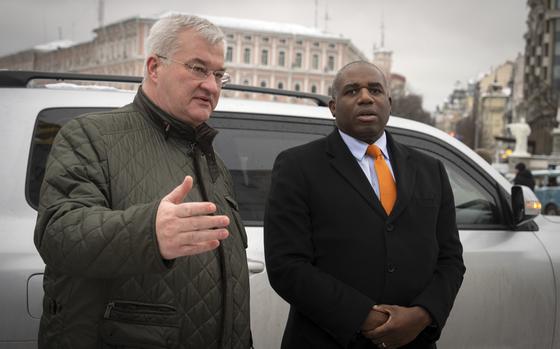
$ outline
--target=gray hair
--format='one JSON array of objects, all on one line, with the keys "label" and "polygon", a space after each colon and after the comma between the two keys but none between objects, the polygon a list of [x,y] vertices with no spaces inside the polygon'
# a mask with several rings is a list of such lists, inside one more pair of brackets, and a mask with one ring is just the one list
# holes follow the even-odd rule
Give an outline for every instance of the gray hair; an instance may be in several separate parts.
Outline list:
[{"label": "gray hair", "polygon": [[221,44],[225,49],[225,36],[221,29],[206,19],[194,15],[178,14],[172,14],[158,20],[151,28],[147,40],[147,51],[148,55],[157,54],[168,57],[171,56],[180,49],[181,43],[178,39],[179,35],[186,30],[192,29],[213,45]]}]

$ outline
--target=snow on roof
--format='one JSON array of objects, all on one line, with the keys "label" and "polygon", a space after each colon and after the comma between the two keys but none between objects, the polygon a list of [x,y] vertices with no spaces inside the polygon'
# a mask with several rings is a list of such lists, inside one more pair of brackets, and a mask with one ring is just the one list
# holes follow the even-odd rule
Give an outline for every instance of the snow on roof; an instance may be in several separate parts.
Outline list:
[{"label": "snow on roof", "polygon": [[[234,18],[230,17],[224,17],[204,15],[200,15],[196,14],[210,21],[220,27],[256,31],[306,36],[336,39],[345,39],[342,35],[338,35],[322,31],[317,28],[308,27],[300,24],[275,22],[260,20]],[[180,13],[182,12],[168,11],[154,17],[154,19],[162,18],[174,14]]]},{"label": "snow on roof", "polygon": [[50,84],[46,84],[45,87],[51,89],[56,89],[73,90],[71,89],[80,90],[86,90],[107,91],[132,92],[129,90],[125,90],[116,88],[111,86],[95,85],[79,85],[71,83],[54,83]]},{"label": "snow on roof", "polygon": [[33,49],[40,51],[48,52],[49,51],[53,51],[64,48],[67,48],[74,45],[74,42],[70,40],[56,40],[58,41],[54,41],[47,43],[34,46]]}]

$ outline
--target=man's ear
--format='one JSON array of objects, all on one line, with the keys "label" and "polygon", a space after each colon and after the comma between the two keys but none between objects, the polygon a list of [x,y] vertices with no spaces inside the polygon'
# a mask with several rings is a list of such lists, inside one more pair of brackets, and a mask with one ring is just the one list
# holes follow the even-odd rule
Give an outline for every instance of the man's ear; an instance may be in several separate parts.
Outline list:
[{"label": "man's ear", "polygon": [[335,101],[332,97],[329,101],[329,108],[333,117],[335,117],[336,105]]},{"label": "man's ear", "polygon": [[146,62],[146,67],[148,74],[147,74],[152,80],[156,81],[158,72],[157,69],[159,65],[158,59],[153,56],[149,56]]}]

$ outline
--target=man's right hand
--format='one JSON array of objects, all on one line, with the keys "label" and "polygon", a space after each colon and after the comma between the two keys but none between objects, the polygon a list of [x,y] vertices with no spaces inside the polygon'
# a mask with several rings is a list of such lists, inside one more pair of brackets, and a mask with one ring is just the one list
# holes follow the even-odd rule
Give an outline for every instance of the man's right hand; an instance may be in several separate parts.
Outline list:
[{"label": "man's right hand", "polygon": [[212,215],[216,210],[215,204],[208,202],[194,202],[184,203],[183,201],[192,188],[194,179],[190,176],[186,176],[183,182],[160,201],[156,217],[156,235],[160,252],[163,258],[169,260],[183,256],[199,254],[217,248],[222,240],[228,237],[229,233],[226,228],[229,224],[229,218],[224,215],[216,216]]},{"label": "man's right hand", "polygon": [[384,312],[378,311],[372,308],[369,313],[361,328],[362,333],[363,332],[370,331],[382,325],[388,320],[389,316]]}]

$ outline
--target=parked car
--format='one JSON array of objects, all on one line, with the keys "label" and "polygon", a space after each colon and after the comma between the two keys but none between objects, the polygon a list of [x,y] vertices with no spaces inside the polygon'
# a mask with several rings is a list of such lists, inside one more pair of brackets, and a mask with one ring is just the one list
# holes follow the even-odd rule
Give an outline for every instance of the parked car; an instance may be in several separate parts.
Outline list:
[{"label": "parked car", "polygon": [[536,170],[532,171],[536,184],[534,191],[542,206],[542,213],[548,215],[560,215],[560,188],[559,184],[560,178],[560,169],[547,169],[545,170]]},{"label": "parked car", "polygon": [[[560,217],[539,216],[540,206],[534,193],[525,187],[512,185],[485,161],[462,143],[433,127],[397,117],[390,117],[388,128],[399,141],[442,160],[447,168],[455,198],[457,217],[467,270],[464,282],[438,346],[442,348],[560,348],[560,278],[555,277],[560,274]],[[114,80],[122,83],[139,82],[140,78],[133,78],[51,73],[0,71],[0,154],[2,161],[0,169],[0,239],[0,348],[35,348],[42,307],[42,276],[44,265],[32,243],[39,189],[52,140],[63,124],[80,114],[119,107],[130,102],[135,94],[130,91],[83,86],[85,80]],[[211,124],[220,131],[215,142],[215,148],[231,171],[242,217],[247,227],[249,246],[247,251],[250,273],[252,329],[256,348],[279,348],[288,306],[270,287],[264,262],[262,220],[273,161],[280,151],[327,135],[333,128],[333,119],[326,105],[327,97],[279,90],[234,86],[225,93],[247,97],[250,91],[264,92],[281,101],[266,101],[262,95],[253,99],[222,98],[211,119]],[[302,98],[315,101],[316,105],[294,102]],[[47,79],[64,81],[65,84],[44,84]],[[79,80],[81,85],[67,83]]]}]

